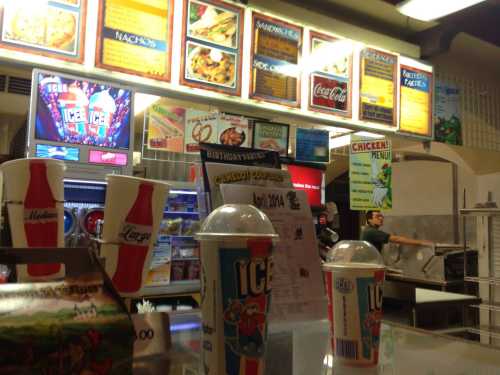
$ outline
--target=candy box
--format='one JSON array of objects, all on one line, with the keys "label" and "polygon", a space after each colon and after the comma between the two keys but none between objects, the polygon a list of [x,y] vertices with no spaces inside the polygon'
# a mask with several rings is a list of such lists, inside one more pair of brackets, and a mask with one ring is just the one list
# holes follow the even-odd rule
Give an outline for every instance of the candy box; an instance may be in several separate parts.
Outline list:
[{"label": "candy box", "polygon": [[112,286],[95,255],[87,249],[38,249],[0,248],[0,263],[17,264],[54,262],[66,264],[66,278],[60,281],[30,283],[4,284],[0,285],[0,374],[28,374],[61,375],[69,374],[118,375],[132,374],[132,363],[135,332],[129,315],[123,302]]}]

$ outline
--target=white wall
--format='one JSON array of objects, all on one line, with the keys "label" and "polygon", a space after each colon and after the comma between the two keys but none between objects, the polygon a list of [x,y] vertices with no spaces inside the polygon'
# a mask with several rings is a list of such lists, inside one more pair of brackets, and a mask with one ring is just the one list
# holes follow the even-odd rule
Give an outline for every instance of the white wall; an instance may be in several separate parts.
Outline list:
[{"label": "white wall", "polygon": [[386,212],[386,216],[408,216],[431,215],[449,215],[453,214],[452,173],[452,163],[429,161],[403,161],[393,163],[393,209]]}]

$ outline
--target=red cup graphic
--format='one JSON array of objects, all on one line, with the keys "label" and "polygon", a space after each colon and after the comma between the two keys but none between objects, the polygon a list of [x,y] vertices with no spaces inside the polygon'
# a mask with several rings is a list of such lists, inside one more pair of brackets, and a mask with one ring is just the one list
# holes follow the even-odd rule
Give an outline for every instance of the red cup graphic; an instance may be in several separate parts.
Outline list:
[{"label": "red cup graphic", "polygon": [[102,254],[106,259],[106,270],[118,291],[124,296],[134,294],[140,291],[146,280],[150,266],[153,246],[157,236],[160,222],[163,217],[163,213],[169,188],[167,184],[157,181],[124,176],[108,175],[108,186],[106,194],[103,235],[104,244],[101,249]]},{"label": "red cup graphic", "polygon": [[[51,159],[22,159],[4,163],[1,167],[5,180],[5,193],[8,206],[9,217],[13,247],[60,247],[64,246],[63,176],[65,167],[63,162]],[[60,263],[18,266],[18,281],[52,279],[64,276],[63,267]]]}]

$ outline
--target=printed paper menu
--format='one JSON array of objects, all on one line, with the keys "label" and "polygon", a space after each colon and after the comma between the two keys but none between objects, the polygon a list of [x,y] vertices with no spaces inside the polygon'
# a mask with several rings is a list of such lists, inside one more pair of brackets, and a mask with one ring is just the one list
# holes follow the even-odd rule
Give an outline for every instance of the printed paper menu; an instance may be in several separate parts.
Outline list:
[{"label": "printed paper menu", "polygon": [[331,37],[311,31],[309,67],[307,67],[310,72],[310,100],[309,107],[311,110],[329,113],[333,113],[344,116],[350,116],[351,112],[351,81],[353,45],[350,41]]},{"label": "printed paper menu", "polygon": [[305,192],[282,188],[232,185],[220,185],[224,204],[232,203],[247,204],[252,204],[261,210],[268,216],[279,236],[273,256],[274,260],[272,291],[272,299],[270,320],[274,322],[306,321],[324,318],[326,307],[318,249],[312,215]]},{"label": "printed paper menu", "polygon": [[432,77],[431,73],[405,66],[401,66],[401,82],[400,115],[400,131],[430,137],[432,134],[431,110],[432,106],[431,91],[431,85]]},{"label": "printed paper menu", "polygon": [[301,72],[299,64],[302,42],[302,28],[270,17],[253,13],[253,35],[250,97],[295,107],[300,106],[300,78]]},{"label": "printed paper menu", "polygon": [[172,5],[172,0],[102,0],[101,4],[98,36],[98,47],[95,65],[110,69],[157,79],[170,80],[171,23]]},{"label": "printed paper menu", "polygon": [[360,104],[360,119],[385,124],[395,126],[396,82],[397,56],[369,48],[365,48],[361,53]]},{"label": "printed paper menu", "polygon": [[2,33],[1,40],[3,45],[8,48],[36,51],[40,54],[79,62],[83,60],[83,47],[85,21],[82,16],[85,14],[86,0],[61,0],[59,1],[42,2],[35,4],[28,1],[8,1],[2,2],[2,18],[1,29]]},{"label": "printed paper menu", "polygon": [[241,70],[241,61],[240,52],[242,43],[243,23],[243,9],[217,0],[207,0],[203,1],[193,0],[184,0],[184,8],[185,19],[184,23],[183,54],[181,73],[181,83],[189,86],[198,87],[230,94],[239,95],[241,90],[240,74]]}]

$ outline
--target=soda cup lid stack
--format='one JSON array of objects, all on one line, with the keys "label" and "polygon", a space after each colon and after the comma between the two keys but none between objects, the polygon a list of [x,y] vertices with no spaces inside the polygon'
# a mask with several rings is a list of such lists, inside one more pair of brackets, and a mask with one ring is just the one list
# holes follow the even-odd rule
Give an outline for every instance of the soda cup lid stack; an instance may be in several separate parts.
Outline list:
[{"label": "soda cup lid stack", "polygon": [[278,235],[275,230],[270,220],[267,215],[252,205],[244,204],[226,204],[214,210],[205,220],[200,230],[195,237],[198,240],[216,240],[222,237],[263,238],[268,238],[277,239]]},{"label": "soda cup lid stack", "polygon": [[324,266],[324,268],[335,266],[345,266],[354,265],[362,267],[384,267],[383,258],[377,249],[371,244],[365,241],[341,241],[334,246],[328,253],[326,258],[327,262]]}]

